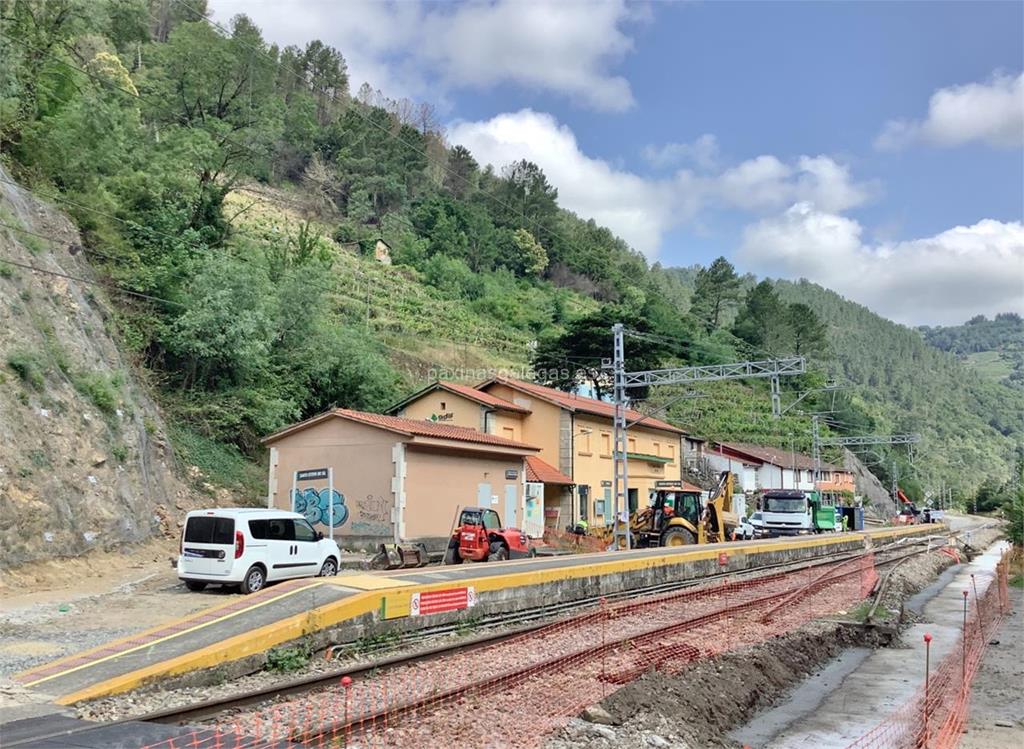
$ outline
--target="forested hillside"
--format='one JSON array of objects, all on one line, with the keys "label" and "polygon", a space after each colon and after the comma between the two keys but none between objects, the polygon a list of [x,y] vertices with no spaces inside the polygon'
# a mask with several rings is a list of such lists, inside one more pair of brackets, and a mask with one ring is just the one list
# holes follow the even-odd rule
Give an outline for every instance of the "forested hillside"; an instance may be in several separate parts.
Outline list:
[{"label": "forested hillside", "polygon": [[963,325],[942,327],[923,327],[919,328],[926,342],[938,349],[956,354],[978,371],[994,380],[1024,389],[1024,319],[1016,313],[997,314],[991,321],[982,315],[976,316]]},{"label": "forested hillside", "polygon": [[[939,478],[970,489],[988,473],[1006,474],[1021,421],[1020,406],[1003,387],[976,382],[952,356],[927,347],[919,336],[812,285],[757,283],[720,258],[707,268],[665,269],[648,263],[613,233],[560,207],[557,190],[537,165],[526,161],[482,168],[467,149],[448,142],[430,105],[394,99],[349,81],[343,51],[314,40],[302,47],[277,48],[244,16],[222,30],[195,13],[196,0],[53,0],[44,4],[19,0],[4,5],[0,75],[0,150],[14,178],[72,217],[82,233],[81,251],[111,299],[110,327],[132,367],[144,372],[166,416],[180,457],[243,492],[259,492],[249,461],[261,459],[259,436],[334,405],[378,410],[436,375],[473,382],[497,367],[525,377],[531,364],[542,381],[569,388],[585,377],[607,385],[599,360],[609,354],[611,321],[627,323],[629,366],[717,363],[798,353],[810,357],[814,372],[785,385],[787,402],[836,373],[857,387],[806,397],[800,409],[830,412],[832,428],[842,431],[912,429],[926,433],[915,475],[907,465],[900,475],[909,492]],[[668,413],[701,435],[809,447],[809,420],[796,409],[773,421],[765,382],[701,388],[703,397],[677,400]],[[40,259],[68,251],[66,243],[5,214],[0,229],[38,245]],[[667,391],[647,394],[653,407],[680,395]],[[391,266],[378,262],[379,241],[390,251]],[[7,370],[21,375],[5,349]]]},{"label": "forested hillside", "polygon": [[1004,482],[1010,475],[1014,452],[1024,441],[1024,397],[1018,390],[993,382],[971,371],[955,358],[926,344],[918,332],[891,322],[833,292],[803,280],[799,283],[781,282],[775,284],[784,298],[805,303],[814,309],[828,328],[834,371],[841,378],[855,385],[854,405],[868,415],[876,431],[920,432],[925,440],[916,463],[916,477],[931,486],[937,479],[958,486],[966,475],[979,477],[971,486],[990,475]]}]

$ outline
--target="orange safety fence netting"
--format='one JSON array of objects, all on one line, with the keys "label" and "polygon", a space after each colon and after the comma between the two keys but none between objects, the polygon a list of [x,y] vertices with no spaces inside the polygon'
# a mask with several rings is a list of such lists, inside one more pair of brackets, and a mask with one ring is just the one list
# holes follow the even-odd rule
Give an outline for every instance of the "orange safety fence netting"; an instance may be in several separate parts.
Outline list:
[{"label": "orange safety fence netting", "polygon": [[1004,553],[987,588],[979,595],[972,575],[972,590],[964,591],[964,604],[967,608],[966,623],[956,645],[930,672],[926,681],[902,707],[884,719],[870,731],[849,745],[848,749],[952,749],[958,745],[969,711],[970,687],[989,641],[1010,610],[1008,582],[1008,555]]},{"label": "orange safety fence netting", "polygon": [[503,747],[537,747],[547,735],[585,708],[651,669],[678,674],[689,662],[764,641],[816,618],[852,607],[868,595],[878,581],[873,554],[867,553],[848,560],[744,580],[733,580],[613,605],[603,603],[587,612],[499,642],[393,668],[259,709],[186,737],[151,745],[149,749],[280,749],[297,744],[309,747],[384,747],[434,744],[441,735],[449,745],[489,746],[499,736]]}]

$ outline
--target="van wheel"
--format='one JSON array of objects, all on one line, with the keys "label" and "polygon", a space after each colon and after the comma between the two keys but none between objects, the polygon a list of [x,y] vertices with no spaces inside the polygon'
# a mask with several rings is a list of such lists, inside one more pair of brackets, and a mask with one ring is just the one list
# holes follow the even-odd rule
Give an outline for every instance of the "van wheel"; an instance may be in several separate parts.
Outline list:
[{"label": "van wheel", "polygon": [[195,592],[201,592],[207,587],[207,583],[202,581],[186,580],[185,585],[188,590]]},{"label": "van wheel", "polygon": [[324,577],[335,576],[338,571],[338,563],[332,558],[328,558],[323,564],[318,575]]},{"label": "van wheel", "polygon": [[503,561],[508,559],[508,551],[507,547],[499,543],[495,543],[490,546],[490,552],[488,556],[488,561]]},{"label": "van wheel", "polygon": [[240,591],[244,594],[254,593],[262,589],[266,583],[266,574],[261,566],[253,565],[247,572],[240,586]]}]

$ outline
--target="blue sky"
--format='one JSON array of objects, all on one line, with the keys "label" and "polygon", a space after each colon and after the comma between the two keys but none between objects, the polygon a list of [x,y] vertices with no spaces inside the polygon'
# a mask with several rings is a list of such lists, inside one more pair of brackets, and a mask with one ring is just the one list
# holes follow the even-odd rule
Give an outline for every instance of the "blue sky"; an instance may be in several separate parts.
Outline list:
[{"label": "blue sky", "polygon": [[670,265],[706,263],[721,253],[741,270],[782,277],[808,276],[905,323],[954,322],[973,313],[1024,308],[1024,233],[1020,225],[1024,193],[1024,46],[1024,4],[1013,2],[710,3],[536,2],[501,0],[460,4],[316,1],[281,3],[212,0],[216,21],[244,11],[263,27],[269,41],[298,44],[317,37],[339,48],[350,64],[353,91],[366,79],[384,93],[437,103],[452,142],[463,142],[482,160],[501,164],[523,155],[539,162],[559,189],[564,205],[610,226],[651,259]]}]

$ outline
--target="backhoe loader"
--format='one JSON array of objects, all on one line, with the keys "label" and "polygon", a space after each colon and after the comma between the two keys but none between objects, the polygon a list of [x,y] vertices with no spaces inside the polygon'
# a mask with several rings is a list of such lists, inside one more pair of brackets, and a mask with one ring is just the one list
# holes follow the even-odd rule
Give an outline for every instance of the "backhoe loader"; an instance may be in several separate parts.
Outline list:
[{"label": "backhoe loader", "polygon": [[[686,489],[682,483],[660,486],[650,494],[651,503],[648,507],[632,514],[629,520],[632,547],[678,546],[713,543],[729,540],[739,523],[738,517],[732,510],[732,501],[735,485],[734,475],[728,471],[720,473],[718,482],[708,501],[703,503],[699,492]],[[611,544],[613,539],[613,526],[601,529],[602,536]]]}]

